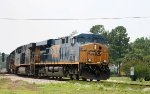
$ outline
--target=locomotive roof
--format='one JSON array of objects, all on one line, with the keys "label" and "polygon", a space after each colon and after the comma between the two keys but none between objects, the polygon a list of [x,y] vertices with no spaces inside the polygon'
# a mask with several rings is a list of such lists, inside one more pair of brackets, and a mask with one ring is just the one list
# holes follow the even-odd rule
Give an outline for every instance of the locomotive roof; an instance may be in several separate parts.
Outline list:
[{"label": "locomotive roof", "polygon": [[99,34],[86,34],[82,33],[82,34],[77,35],[77,37],[82,37],[95,38],[100,38],[104,40],[108,40],[107,39]]},{"label": "locomotive roof", "polygon": [[31,43],[26,45],[28,46],[26,47],[31,48],[36,46],[36,43]]},{"label": "locomotive roof", "polygon": [[47,40],[39,42],[36,42],[36,46],[48,45],[47,44]]},{"label": "locomotive roof", "polygon": [[[44,41],[33,43],[27,44],[28,49],[29,48],[37,46],[42,46],[49,45],[49,46],[53,43],[52,40],[58,40],[62,38],[68,37],[70,36],[64,36],[66,37],[62,37],[57,39],[49,39]],[[106,38],[98,34],[87,34],[83,33],[78,35],[72,36],[75,37],[79,37],[92,38],[101,38],[103,40],[108,40]],[[18,49],[22,47],[21,45],[20,47],[16,48]]]},{"label": "locomotive roof", "polygon": [[49,45],[49,47],[52,43],[53,42],[51,41],[55,39],[50,39],[48,40],[43,41],[39,42],[36,42],[36,46],[42,46]]}]

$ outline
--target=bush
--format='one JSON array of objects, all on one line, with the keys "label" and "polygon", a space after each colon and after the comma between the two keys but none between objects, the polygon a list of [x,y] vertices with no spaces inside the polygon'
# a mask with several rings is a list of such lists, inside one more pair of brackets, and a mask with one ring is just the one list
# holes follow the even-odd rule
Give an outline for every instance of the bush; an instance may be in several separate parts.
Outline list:
[{"label": "bush", "polygon": [[139,79],[141,81],[146,78],[148,80],[150,72],[150,68],[149,70],[147,63],[141,63],[137,64],[134,66],[135,68],[134,72],[136,77],[138,78],[136,79]]},{"label": "bush", "polygon": [[132,62],[128,63],[130,62],[124,64],[122,67],[122,71],[124,71],[128,76],[130,73],[130,67],[133,66],[134,66],[134,76],[131,77],[132,82],[133,81],[136,81],[137,79],[141,81],[144,79],[145,81],[149,81],[150,79],[150,68],[148,63],[140,61],[135,62],[137,63],[134,62],[130,63]]},{"label": "bush", "polygon": [[127,75],[125,76],[130,76],[130,69],[133,65],[134,66],[139,63],[139,62],[132,60],[131,61],[124,63],[121,67],[121,71],[125,73]]}]

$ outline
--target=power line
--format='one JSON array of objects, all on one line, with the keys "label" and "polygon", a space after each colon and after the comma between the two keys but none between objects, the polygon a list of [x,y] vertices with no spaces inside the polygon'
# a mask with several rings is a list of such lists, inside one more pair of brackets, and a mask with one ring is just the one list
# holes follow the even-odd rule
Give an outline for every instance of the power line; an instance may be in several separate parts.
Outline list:
[{"label": "power line", "polygon": [[97,18],[76,18],[78,19],[74,18],[52,18],[54,19],[50,18],[28,18],[30,19],[26,18],[0,18],[2,20],[61,20],[59,21],[64,20],[100,20],[100,19],[104,20],[115,19],[113,20],[122,19],[143,19],[150,18],[150,16],[144,16],[146,17],[142,16],[144,17],[140,16],[142,17],[138,16],[133,16],[135,17],[115,17],[109,18],[105,17]]}]

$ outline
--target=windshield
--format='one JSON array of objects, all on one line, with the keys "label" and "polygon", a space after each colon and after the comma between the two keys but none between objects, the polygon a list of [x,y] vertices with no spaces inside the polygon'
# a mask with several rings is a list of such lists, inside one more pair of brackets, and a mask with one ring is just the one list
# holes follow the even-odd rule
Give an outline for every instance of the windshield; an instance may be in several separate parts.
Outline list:
[{"label": "windshield", "polygon": [[92,37],[93,38],[89,37],[78,37],[77,42],[82,43],[80,44],[91,43],[97,43],[106,44],[106,40],[102,39],[104,38]]},{"label": "windshield", "polygon": [[84,44],[86,41],[84,37],[78,37],[77,42],[80,42],[78,43]]}]

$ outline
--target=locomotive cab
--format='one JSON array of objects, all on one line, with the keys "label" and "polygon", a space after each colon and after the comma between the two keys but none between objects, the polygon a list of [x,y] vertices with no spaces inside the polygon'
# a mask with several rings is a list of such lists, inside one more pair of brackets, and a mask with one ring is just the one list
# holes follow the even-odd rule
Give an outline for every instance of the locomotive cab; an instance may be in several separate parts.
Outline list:
[{"label": "locomotive cab", "polygon": [[79,56],[79,61],[80,63],[91,64],[108,65],[108,49],[106,45],[107,41],[106,38],[102,37],[101,35],[91,34],[82,34],[77,37],[77,42],[80,46],[79,51],[80,55]]}]

